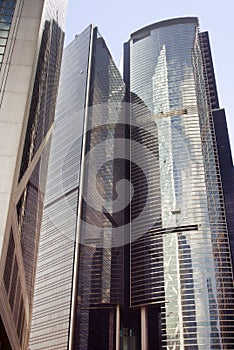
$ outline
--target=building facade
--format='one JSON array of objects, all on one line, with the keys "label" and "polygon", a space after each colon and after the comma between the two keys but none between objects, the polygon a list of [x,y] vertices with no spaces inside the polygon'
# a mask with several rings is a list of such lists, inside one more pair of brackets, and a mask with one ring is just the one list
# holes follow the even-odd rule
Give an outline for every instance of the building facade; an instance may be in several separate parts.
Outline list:
[{"label": "building facade", "polygon": [[227,225],[228,231],[231,250],[232,260],[232,264],[234,267],[234,221],[233,217],[234,189],[234,170],[231,150],[226,119],[225,109],[220,108],[212,111],[213,117],[215,132],[217,143],[219,160],[221,177],[224,197],[226,214]]},{"label": "building facade", "polygon": [[1,214],[0,223],[0,249],[1,253],[0,272],[0,349],[28,349],[29,331],[31,321],[36,262],[43,207],[43,201],[48,162],[51,135],[52,131],[63,47],[66,4],[65,0],[48,1],[40,0],[35,3],[25,0],[5,0],[0,2],[0,82],[1,86],[0,99],[0,164],[2,171],[1,176],[0,199]]},{"label": "building facade", "polygon": [[210,97],[210,104],[212,111],[212,121],[215,132],[215,146],[217,150],[221,179],[225,204],[226,216],[229,237],[232,259],[232,265],[234,261],[234,221],[233,217],[234,185],[234,169],[233,164],[230,144],[227,126],[225,110],[220,108],[217,91],[214,69],[212,60],[209,36],[207,32],[200,33],[200,39],[204,62],[204,74],[207,85],[208,96]]},{"label": "building facade", "polygon": [[[38,263],[37,276],[30,343],[30,349],[105,349],[115,345],[115,321],[117,304],[124,304],[124,243],[112,248],[110,236],[113,222],[117,224],[123,219],[123,213],[119,212],[114,218],[107,214],[112,208],[104,209],[93,204],[98,200],[106,202],[105,198],[110,196],[115,178],[124,177],[125,167],[117,167],[113,162],[115,150],[115,136],[122,137],[124,141],[125,125],[115,125],[120,117],[125,94],[124,83],[112,59],[104,41],[96,27],[90,26],[83,32],[65,49],[64,53],[56,114],[56,124],[52,141],[44,212]],[[104,159],[105,167],[97,174],[92,169]],[[92,150],[100,144],[107,145],[92,157]],[[99,194],[91,187],[96,180]],[[92,160],[87,158],[88,153]],[[97,228],[94,234],[93,228]]]},{"label": "building facade", "polygon": [[198,18],[186,17],[159,22],[136,31],[124,46],[124,82],[112,59],[105,42],[96,27],[90,26],[65,48],[56,114],[56,123],[52,141],[37,272],[30,349],[134,350],[177,349],[233,349],[233,276],[222,183],[222,168],[219,141],[215,134],[215,114],[217,94],[214,76],[208,74],[212,59],[206,55],[207,34],[199,33]]},{"label": "building facade", "polygon": [[[178,18],[153,24],[133,33],[129,42],[126,46],[126,54],[125,61],[129,62],[126,67],[125,80],[131,92],[143,101],[151,112],[157,130],[158,140],[159,183],[160,189],[161,217],[156,228],[152,227],[145,245],[140,242],[138,250],[141,254],[141,258],[136,259],[134,255],[134,247],[137,243],[133,241],[130,260],[131,306],[142,308],[142,323],[146,329],[141,330],[142,349],[153,348],[149,343],[152,322],[150,318],[151,308],[155,308],[156,323],[160,325],[160,344],[159,348],[172,349],[225,349],[233,347],[233,298],[233,282],[229,240],[225,217],[225,209],[211,104],[217,100],[217,92],[210,76],[206,75],[210,61],[205,57],[201,43],[205,41],[204,35],[199,34],[197,18]],[[132,221],[132,234],[142,227],[135,227]],[[144,279],[146,265],[148,273],[148,284]],[[140,241],[145,240],[145,233]]]}]

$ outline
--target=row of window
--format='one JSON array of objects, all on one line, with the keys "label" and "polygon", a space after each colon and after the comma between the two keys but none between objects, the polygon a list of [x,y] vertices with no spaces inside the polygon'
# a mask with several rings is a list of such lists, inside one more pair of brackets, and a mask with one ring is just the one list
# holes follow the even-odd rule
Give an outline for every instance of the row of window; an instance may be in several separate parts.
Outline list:
[{"label": "row of window", "polygon": [[8,1],[4,0],[6,1],[0,1],[0,68],[3,61],[4,54],[9,33],[11,23],[15,8],[16,2],[16,0]]},{"label": "row of window", "polygon": [[0,0],[0,9],[9,8],[14,8],[16,3],[16,0]]}]

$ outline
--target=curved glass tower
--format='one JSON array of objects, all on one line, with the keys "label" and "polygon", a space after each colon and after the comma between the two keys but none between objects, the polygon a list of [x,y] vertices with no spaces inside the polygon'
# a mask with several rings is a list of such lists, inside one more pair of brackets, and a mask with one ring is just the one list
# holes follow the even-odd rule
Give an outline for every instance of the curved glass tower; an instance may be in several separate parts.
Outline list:
[{"label": "curved glass tower", "polygon": [[[159,178],[157,191],[147,195],[155,197],[148,212],[150,221],[155,214],[155,222],[146,233],[143,225],[134,225],[133,219],[131,230],[132,239],[130,261],[130,308],[141,308],[141,330],[142,346],[149,347],[151,325],[155,321],[160,329],[160,349],[233,349],[233,323],[229,316],[233,311],[233,294],[232,273],[221,183],[214,138],[214,131],[208,91],[204,71],[199,36],[199,27],[197,18],[188,17],[168,20],[156,23],[139,30],[131,35],[131,39],[125,46],[125,80],[129,93],[129,101],[134,104],[136,99],[141,99],[151,113],[153,122],[152,133],[157,132],[158,142],[158,174],[149,173],[148,183],[155,177]],[[133,240],[136,234],[142,238],[140,243]],[[160,205],[160,215],[156,204]]]}]

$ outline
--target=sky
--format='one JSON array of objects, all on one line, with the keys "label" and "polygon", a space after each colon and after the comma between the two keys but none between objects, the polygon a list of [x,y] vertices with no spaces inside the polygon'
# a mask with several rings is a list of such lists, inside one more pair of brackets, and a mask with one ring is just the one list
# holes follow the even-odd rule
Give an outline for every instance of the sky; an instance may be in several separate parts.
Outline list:
[{"label": "sky", "polygon": [[209,31],[210,40],[213,60],[219,97],[220,107],[225,108],[226,112],[230,138],[232,149],[234,155],[234,50],[234,0],[160,0],[119,0],[115,1],[107,0],[68,0],[68,8],[65,45],[69,44],[75,37],[75,35],[80,33],[91,23],[97,25],[106,42],[115,61],[117,66],[119,66],[122,53],[123,43],[128,40],[131,33],[149,24],[162,20],[175,17],[192,16],[198,17],[201,31]]}]

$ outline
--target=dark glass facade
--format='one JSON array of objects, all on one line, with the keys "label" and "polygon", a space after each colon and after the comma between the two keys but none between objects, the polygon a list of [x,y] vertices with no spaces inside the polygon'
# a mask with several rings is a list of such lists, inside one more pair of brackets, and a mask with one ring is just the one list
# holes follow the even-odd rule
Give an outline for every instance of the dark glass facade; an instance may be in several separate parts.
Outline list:
[{"label": "dark glass facade", "polygon": [[16,4],[16,0],[12,1],[8,1],[6,0],[0,2],[0,70],[2,64],[4,55],[6,48],[7,41],[12,20]]},{"label": "dark glass facade", "polygon": [[207,84],[208,98],[212,112],[212,122],[215,133],[215,146],[217,150],[219,166],[219,171],[221,178],[223,193],[224,197],[226,217],[232,256],[232,264],[234,260],[234,223],[233,218],[234,184],[234,171],[231,150],[226,119],[225,110],[220,107],[217,92],[214,69],[212,59],[208,32],[202,32],[200,35],[201,46],[203,55],[204,71],[205,79]]},{"label": "dark glass facade", "polygon": [[[53,124],[59,77],[64,34],[56,22],[53,19],[51,22],[46,21],[42,39],[41,48],[38,61],[38,66],[36,75],[25,141],[19,179],[19,183],[46,136],[52,124]],[[47,144],[25,188],[17,205],[18,218],[19,224],[19,230],[21,237],[21,244],[28,294],[31,307],[34,286],[35,274],[35,266],[37,254],[38,242],[41,225],[45,187],[45,183],[47,175],[47,171],[49,151],[50,147]]]},{"label": "dark glass facade", "polygon": [[[93,33],[92,60],[90,70],[90,82],[89,105],[87,116],[87,137],[85,147],[86,154],[92,154],[92,150],[104,143],[106,146],[102,147],[96,156],[84,159],[83,167],[84,177],[82,198],[88,198],[82,205],[82,222],[80,228],[80,238],[78,270],[77,299],[73,348],[92,349],[108,349],[115,344],[115,313],[116,305],[123,304],[124,298],[124,246],[123,242],[119,247],[112,247],[112,228],[113,222],[119,225],[123,219],[124,213],[119,212],[111,218],[107,213],[113,211],[113,207],[105,207],[102,212],[92,208],[92,204],[97,200],[96,193],[93,187],[95,172],[94,173],[95,164],[103,164],[97,175],[97,185],[100,195],[107,200],[113,196],[113,192],[119,179],[125,178],[124,165],[121,160],[115,159],[115,137],[125,139],[125,128],[118,125],[122,102],[125,96],[125,87],[119,72],[112,59],[104,40],[95,27]],[[96,235],[92,232],[92,226],[100,227]],[[117,107],[115,112],[111,108]],[[120,104],[120,110],[117,109]]]},{"label": "dark glass facade", "polygon": [[217,144],[218,152],[220,169],[222,184],[223,191],[225,204],[227,225],[228,229],[230,243],[232,256],[232,262],[234,263],[234,214],[233,210],[234,196],[234,171],[231,151],[227,125],[225,111],[224,109],[218,109],[212,111]]},{"label": "dark glass facade", "polygon": [[211,104],[211,108],[214,109],[219,109],[219,103],[216,83],[214,70],[212,57],[208,32],[202,32],[200,33],[199,34],[200,43],[202,54],[203,63],[204,71],[204,78],[207,85],[207,90],[209,102]]}]

